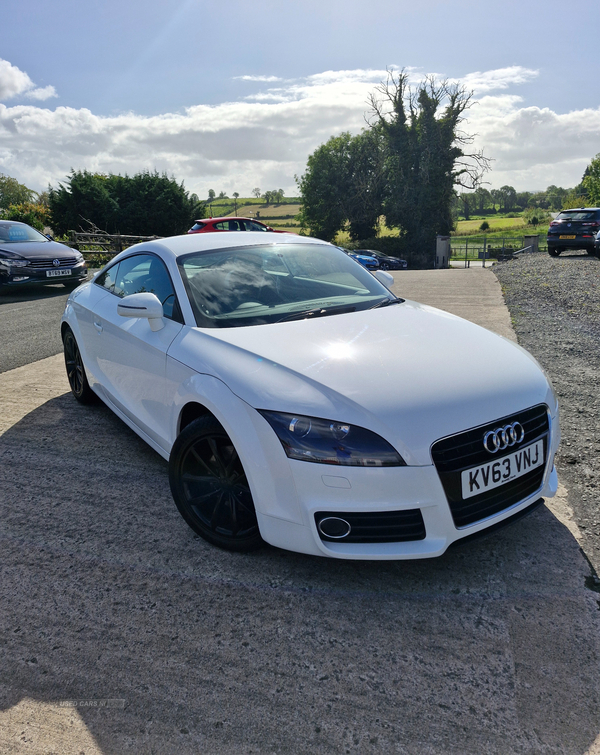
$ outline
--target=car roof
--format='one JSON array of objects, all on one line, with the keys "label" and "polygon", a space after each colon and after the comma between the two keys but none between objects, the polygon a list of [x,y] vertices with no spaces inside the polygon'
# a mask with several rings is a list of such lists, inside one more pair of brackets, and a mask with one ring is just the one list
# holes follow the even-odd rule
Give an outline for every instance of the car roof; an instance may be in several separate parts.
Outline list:
[{"label": "car roof", "polygon": [[[245,217],[237,216],[223,216],[221,217],[215,217],[200,219],[193,221],[196,223],[200,223],[219,222],[227,220],[243,220],[254,221],[254,219]],[[258,222],[262,224],[259,220],[255,222]]]},{"label": "car roof", "polygon": [[592,211],[596,211],[600,210],[600,207],[582,207],[578,208],[571,208],[563,210],[561,210],[559,214],[570,212]]},{"label": "car roof", "polygon": [[292,234],[277,234],[276,238],[271,234],[266,234],[261,231],[247,231],[243,233],[226,231],[221,233],[201,234],[187,234],[143,242],[130,247],[118,256],[126,256],[133,251],[161,251],[169,255],[178,256],[191,253],[249,246],[268,246],[288,244],[312,244],[332,246],[326,242],[310,237],[305,237]]}]

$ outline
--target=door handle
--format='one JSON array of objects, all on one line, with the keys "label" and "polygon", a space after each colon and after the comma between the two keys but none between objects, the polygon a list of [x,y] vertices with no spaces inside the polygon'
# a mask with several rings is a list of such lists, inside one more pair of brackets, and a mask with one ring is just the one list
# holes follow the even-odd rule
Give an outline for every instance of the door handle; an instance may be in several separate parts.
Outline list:
[{"label": "door handle", "polygon": [[103,331],[103,327],[101,322],[94,320],[93,323],[94,326],[97,331],[97,332],[101,333]]}]

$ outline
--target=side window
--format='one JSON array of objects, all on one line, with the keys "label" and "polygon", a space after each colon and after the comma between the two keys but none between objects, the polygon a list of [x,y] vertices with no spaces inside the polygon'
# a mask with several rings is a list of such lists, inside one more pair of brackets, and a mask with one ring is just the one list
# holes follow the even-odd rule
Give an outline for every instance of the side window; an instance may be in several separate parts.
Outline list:
[{"label": "side window", "polygon": [[249,231],[266,231],[267,229],[266,227],[260,224],[253,221],[246,220],[245,222],[246,230]]},{"label": "side window", "polygon": [[154,293],[163,305],[165,317],[179,322],[183,322],[179,307],[170,277],[164,263],[159,258],[152,255],[139,254],[123,259],[119,266],[114,287],[114,293],[121,298],[130,294],[146,292]]},{"label": "side window", "polygon": [[96,284],[112,292],[114,292],[115,281],[118,274],[119,263],[118,263],[106,269],[95,281],[95,285]]}]

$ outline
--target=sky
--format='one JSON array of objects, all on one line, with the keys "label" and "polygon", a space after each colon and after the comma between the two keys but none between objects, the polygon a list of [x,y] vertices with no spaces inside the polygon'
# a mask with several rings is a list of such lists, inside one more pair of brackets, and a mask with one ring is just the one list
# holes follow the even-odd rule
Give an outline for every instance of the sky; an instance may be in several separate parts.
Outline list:
[{"label": "sky", "polygon": [[0,171],[39,192],[66,180],[71,169],[130,174],[145,170],[165,172],[203,199],[210,189],[249,196],[253,189],[283,189],[288,197],[298,194],[294,176],[303,174],[308,156],[332,136],[345,131],[359,133],[369,118],[368,98],[390,69],[405,69],[416,84],[428,74],[463,85],[474,94],[462,128],[492,162],[485,178],[487,189],[510,185],[518,190],[540,191],[552,184],[569,188],[579,183],[586,166],[600,150],[600,56],[591,31],[598,21],[598,0],[505,0],[493,3],[470,0],[293,0],[219,0],[105,0],[97,4],[76,0],[3,0],[2,34],[0,40]]}]

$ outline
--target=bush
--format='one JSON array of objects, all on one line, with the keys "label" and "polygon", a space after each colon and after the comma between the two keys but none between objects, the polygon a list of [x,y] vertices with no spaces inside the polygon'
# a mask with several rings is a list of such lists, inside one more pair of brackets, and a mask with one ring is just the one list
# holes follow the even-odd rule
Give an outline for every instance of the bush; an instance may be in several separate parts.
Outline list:
[{"label": "bush", "polygon": [[487,221],[483,221],[479,227],[479,230],[482,231],[486,231],[490,229],[490,226],[488,222]]},{"label": "bush", "polygon": [[42,233],[45,227],[51,226],[51,214],[49,208],[44,205],[27,202],[26,203],[14,204],[9,205],[8,209],[3,211],[2,215],[3,219],[17,221],[25,223],[33,227]]}]

